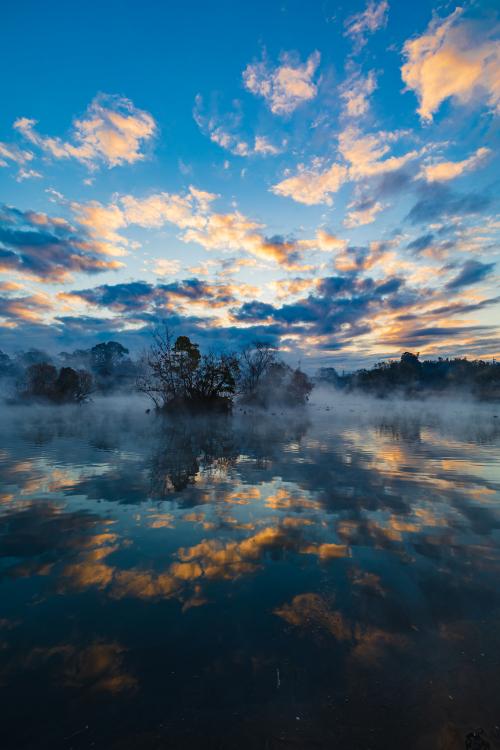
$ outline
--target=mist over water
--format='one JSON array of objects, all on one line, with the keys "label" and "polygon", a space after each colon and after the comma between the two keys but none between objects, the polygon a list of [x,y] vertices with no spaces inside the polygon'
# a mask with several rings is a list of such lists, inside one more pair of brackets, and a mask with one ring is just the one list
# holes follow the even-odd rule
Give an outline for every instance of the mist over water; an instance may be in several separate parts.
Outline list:
[{"label": "mist over water", "polygon": [[3,745],[7,750],[102,747],[111,748],[331,748],[459,750],[480,727],[481,747],[499,748],[500,640],[500,406],[460,398],[378,399],[317,389],[304,410],[264,412],[237,406],[232,417],[168,418],[145,412],[150,405],[140,397],[101,398],[82,406],[2,406],[0,427],[0,673]]}]

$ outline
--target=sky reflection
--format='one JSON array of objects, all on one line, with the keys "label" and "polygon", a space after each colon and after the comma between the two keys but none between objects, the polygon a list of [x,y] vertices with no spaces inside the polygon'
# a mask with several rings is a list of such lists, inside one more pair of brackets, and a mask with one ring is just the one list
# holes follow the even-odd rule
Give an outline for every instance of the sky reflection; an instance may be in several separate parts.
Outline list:
[{"label": "sky reflection", "polygon": [[[206,421],[167,421],[144,413],[140,405],[126,410],[94,404],[84,410],[42,410],[34,415],[7,410],[0,431],[0,579],[2,610],[0,621],[0,677],[6,707],[7,748],[88,746],[92,740],[112,747],[199,747],[208,732],[216,747],[280,746],[329,747],[335,737],[355,747],[385,748],[388,734],[400,747],[463,748],[466,733],[481,725],[491,747],[496,747],[500,607],[499,576],[500,431],[489,407],[477,407],[476,423],[430,419],[418,408],[402,415],[380,404],[371,412],[338,404],[333,414],[323,408],[270,419],[251,414]],[[122,726],[106,717],[125,715]],[[252,746],[249,735],[263,739]]]}]

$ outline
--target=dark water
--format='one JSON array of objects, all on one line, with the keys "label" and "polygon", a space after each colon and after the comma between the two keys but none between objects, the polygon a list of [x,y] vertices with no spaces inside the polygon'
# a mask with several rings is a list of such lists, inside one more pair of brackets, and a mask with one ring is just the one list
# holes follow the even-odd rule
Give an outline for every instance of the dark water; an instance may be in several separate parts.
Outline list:
[{"label": "dark water", "polygon": [[327,410],[316,406],[294,416],[237,414],[234,418],[166,421],[125,402],[72,409],[4,410],[0,430],[0,746],[4,750],[221,748],[256,749],[307,748],[444,750],[500,748],[500,450],[499,407],[453,404],[399,405],[352,401]]}]

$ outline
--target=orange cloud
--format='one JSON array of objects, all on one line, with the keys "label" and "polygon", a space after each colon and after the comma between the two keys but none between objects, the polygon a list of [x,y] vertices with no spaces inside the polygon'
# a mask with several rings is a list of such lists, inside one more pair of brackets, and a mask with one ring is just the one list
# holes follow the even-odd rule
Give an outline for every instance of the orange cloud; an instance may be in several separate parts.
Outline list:
[{"label": "orange cloud", "polygon": [[462,18],[464,8],[458,7],[445,19],[434,18],[424,34],[406,42],[403,49],[406,61],[401,70],[403,80],[408,88],[416,93],[419,101],[418,113],[424,121],[431,121],[443,102],[450,98],[465,104],[475,98],[484,100],[493,111],[500,112],[500,77],[498,73],[500,62],[500,42],[490,38],[495,31],[492,27],[483,30],[478,24]]},{"label": "orange cloud", "polygon": [[448,181],[461,175],[465,172],[473,170],[482,165],[491,152],[490,148],[479,147],[476,152],[466,159],[457,162],[445,161],[424,165],[421,170],[419,176],[424,177],[427,182],[439,182]]},{"label": "orange cloud", "polygon": [[252,93],[265,99],[269,107],[274,114],[285,115],[290,114],[301,104],[314,98],[317,93],[317,87],[313,79],[320,60],[320,52],[314,51],[303,65],[294,61],[289,54],[283,54],[281,61],[281,65],[271,69],[265,60],[248,65],[243,73],[243,84]]},{"label": "orange cloud", "polygon": [[156,124],[152,115],[135,107],[131,101],[123,97],[104,95],[99,95],[93,101],[82,118],[74,122],[73,142],[41,135],[35,129],[36,121],[25,117],[19,118],[14,124],[14,128],[33,144],[57,159],[73,158],[84,163],[91,168],[96,168],[101,162],[110,168],[126,163],[132,163],[145,159],[144,154],[141,150],[142,144],[152,138],[156,132]]}]

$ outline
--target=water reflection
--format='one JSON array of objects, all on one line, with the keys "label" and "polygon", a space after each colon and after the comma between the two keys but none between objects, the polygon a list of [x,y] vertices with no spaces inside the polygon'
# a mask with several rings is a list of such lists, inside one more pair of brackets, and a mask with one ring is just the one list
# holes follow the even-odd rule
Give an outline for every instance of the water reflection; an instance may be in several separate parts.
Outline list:
[{"label": "water reflection", "polygon": [[[490,748],[500,747],[498,705],[500,644],[499,429],[488,407],[476,407],[471,420],[456,412],[443,422],[418,408],[368,410],[355,403],[335,411],[316,408],[292,415],[239,414],[207,420],[167,420],[112,402],[79,409],[7,410],[0,429],[0,677],[5,715],[3,730],[7,748],[58,748],[100,746],[111,748],[276,748],[280,747],[461,748],[478,738]],[[465,739],[480,726],[483,733]]]}]

